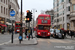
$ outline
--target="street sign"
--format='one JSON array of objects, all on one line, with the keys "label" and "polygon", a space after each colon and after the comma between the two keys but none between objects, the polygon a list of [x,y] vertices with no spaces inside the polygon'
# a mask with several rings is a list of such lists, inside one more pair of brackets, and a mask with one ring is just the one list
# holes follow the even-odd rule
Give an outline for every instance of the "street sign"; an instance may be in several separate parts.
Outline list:
[{"label": "street sign", "polygon": [[15,20],[15,17],[10,17],[10,20]]},{"label": "street sign", "polygon": [[19,40],[22,40],[22,36],[19,36]]},{"label": "street sign", "polygon": [[14,10],[13,10],[11,11],[10,12],[10,16],[12,16],[12,17],[16,15],[14,14],[16,14]]}]

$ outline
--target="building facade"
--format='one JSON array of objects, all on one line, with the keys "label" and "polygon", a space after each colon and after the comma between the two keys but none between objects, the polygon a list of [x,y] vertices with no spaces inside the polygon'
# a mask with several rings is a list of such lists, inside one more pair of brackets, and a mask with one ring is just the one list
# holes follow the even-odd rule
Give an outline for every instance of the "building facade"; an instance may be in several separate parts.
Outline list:
[{"label": "building facade", "polygon": [[[3,27],[6,32],[8,30],[8,26],[9,28],[12,24],[11,25],[10,14],[10,9],[9,9],[11,5],[11,9],[14,9],[16,13],[15,17],[17,18],[13,21],[15,22],[16,20],[17,22],[19,9],[18,0],[0,0],[0,24],[4,25],[7,25],[7,27]],[[2,26],[0,25],[0,33],[1,31]]]},{"label": "building facade", "polygon": [[53,22],[54,14],[54,10],[48,10],[44,13],[50,15],[51,17],[51,25],[53,28]]},{"label": "building facade", "polygon": [[70,4],[71,2],[70,11],[71,9],[70,14],[70,18],[69,16],[70,20],[70,29],[75,31],[75,0],[71,0]]},{"label": "building facade", "polygon": [[[0,24],[4,25],[6,25],[6,20],[8,17],[8,0],[0,0]],[[3,27],[0,25],[0,33],[3,28],[5,31],[5,27]]]},{"label": "building facade", "polygon": [[70,14],[70,0],[53,0],[53,4],[54,14],[54,26],[60,29],[63,28],[66,30],[69,30],[70,28],[70,22],[69,18]]}]

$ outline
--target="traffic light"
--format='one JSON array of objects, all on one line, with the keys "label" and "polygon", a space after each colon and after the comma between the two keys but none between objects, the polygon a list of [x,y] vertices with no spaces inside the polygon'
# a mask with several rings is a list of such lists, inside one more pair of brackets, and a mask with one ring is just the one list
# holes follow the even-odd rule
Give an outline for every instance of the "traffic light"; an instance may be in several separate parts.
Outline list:
[{"label": "traffic light", "polygon": [[30,22],[32,18],[32,14],[29,10],[25,11],[27,12],[26,21],[26,22]]}]

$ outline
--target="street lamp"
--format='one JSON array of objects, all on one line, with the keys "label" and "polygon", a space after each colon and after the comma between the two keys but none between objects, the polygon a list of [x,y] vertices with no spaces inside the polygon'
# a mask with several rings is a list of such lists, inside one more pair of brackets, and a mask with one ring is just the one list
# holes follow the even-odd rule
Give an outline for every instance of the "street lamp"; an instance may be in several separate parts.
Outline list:
[{"label": "street lamp", "polygon": [[[35,17],[35,12],[37,12],[37,10],[36,9],[32,9],[33,16],[32,20],[33,18],[33,29],[34,27],[35,23],[34,25]],[[34,32],[34,31],[33,30],[33,32]]]}]

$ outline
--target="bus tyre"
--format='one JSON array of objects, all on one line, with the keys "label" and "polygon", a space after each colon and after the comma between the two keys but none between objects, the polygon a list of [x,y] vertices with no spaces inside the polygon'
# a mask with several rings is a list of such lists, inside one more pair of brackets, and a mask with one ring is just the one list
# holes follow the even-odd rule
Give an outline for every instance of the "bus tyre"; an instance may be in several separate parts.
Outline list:
[{"label": "bus tyre", "polygon": [[64,39],[64,37],[61,38]]},{"label": "bus tyre", "polygon": [[38,38],[38,35],[35,36]]},{"label": "bus tyre", "polygon": [[48,37],[51,38],[51,37],[52,36]]}]

